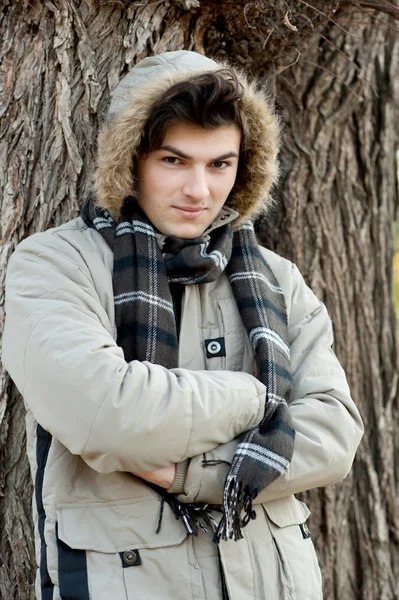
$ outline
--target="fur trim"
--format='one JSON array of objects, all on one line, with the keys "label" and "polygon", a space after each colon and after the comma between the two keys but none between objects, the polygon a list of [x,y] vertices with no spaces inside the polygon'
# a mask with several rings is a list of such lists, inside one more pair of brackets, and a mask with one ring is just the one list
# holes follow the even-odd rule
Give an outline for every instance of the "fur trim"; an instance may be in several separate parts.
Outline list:
[{"label": "fur trim", "polygon": [[[154,103],[160,94],[176,83],[196,76],[202,72],[208,72],[213,69],[208,67],[201,71],[185,71],[168,72],[145,84],[141,84],[131,92],[128,106],[105,123],[100,130],[98,142],[98,165],[95,174],[94,185],[98,204],[102,207],[108,209],[114,217],[118,215],[124,198],[132,194],[134,187],[134,162],[145,125]],[[240,103],[244,134],[244,148],[248,157],[245,168],[249,170],[250,176],[247,183],[240,187],[236,185],[231,192],[226,204],[241,215],[232,223],[235,228],[250,217],[254,217],[265,211],[272,203],[269,193],[278,176],[277,154],[279,147],[279,123],[270,102],[263,91],[240,71],[225,63],[215,63],[215,70],[226,67],[234,71],[244,88],[244,95]]]}]

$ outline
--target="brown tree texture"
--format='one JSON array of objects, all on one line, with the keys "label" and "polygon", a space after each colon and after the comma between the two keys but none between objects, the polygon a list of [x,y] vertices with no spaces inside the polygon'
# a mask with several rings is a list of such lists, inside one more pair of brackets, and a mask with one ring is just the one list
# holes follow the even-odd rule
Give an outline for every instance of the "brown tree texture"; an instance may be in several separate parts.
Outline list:
[{"label": "brown tree texture", "polygon": [[[354,397],[362,413],[366,430],[352,473],[344,482],[304,494],[313,514],[309,522],[324,574],[324,595],[327,600],[390,600],[399,598],[399,475],[395,461],[399,448],[398,366],[392,294],[392,261],[398,197],[397,179],[399,82],[398,5],[384,0],[345,1],[291,0],[223,0],[139,1],[115,0],[2,0],[0,46],[1,58],[0,149],[1,165],[0,266],[1,304],[6,264],[17,243],[27,236],[75,217],[90,185],[90,173],[95,159],[97,130],[116,82],[137,62],[150,54],[185,48],[227,59],[256,73],[274,97],[284,124],[284,148],[281,158],[281,183],[275,194],[278,204],[257,226],[261,242],[296,262],[314,291],[327,305],[334,324],[337,352],[347,372]],[[0,597],[5,600],[33,600],[35,566],[32,527],[30,474],[25,454],[24,412],[21,398],[5,372],[0,372]],[[0,327],[5,317],[0,311]]]}]

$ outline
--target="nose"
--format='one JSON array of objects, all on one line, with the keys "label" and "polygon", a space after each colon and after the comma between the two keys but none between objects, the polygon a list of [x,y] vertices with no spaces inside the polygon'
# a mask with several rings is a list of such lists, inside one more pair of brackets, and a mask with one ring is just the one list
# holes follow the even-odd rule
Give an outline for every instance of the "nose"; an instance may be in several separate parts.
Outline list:
[{"label": "nose", "polygon": [[208,184],[206,176],[206,172],[204,168],[200,167],[191,170],[187,174],[187,178],[184,185],[183,189],[183,193],[186,197],[196,201],[201,201],[207,198],[209,194]]}]

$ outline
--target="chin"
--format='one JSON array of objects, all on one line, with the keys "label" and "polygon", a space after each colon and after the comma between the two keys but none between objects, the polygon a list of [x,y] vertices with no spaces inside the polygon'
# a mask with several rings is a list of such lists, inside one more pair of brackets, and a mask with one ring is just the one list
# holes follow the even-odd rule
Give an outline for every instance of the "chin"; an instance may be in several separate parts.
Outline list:
[{"label": "chin", "polygon": [[196,232],[191,232],[193,231],[183,233],[175,234],[176,236],[182,239],[194,239],[201,236],[205,230],[201,229]]},{"label": "chin", "polygon": [[203,227],[199,227],[195,229],[190,227],[191,228],[171,228],[167,231],[163,232],[165,236],[174,236],[181,239],[193,239],[201,236],[207,228],[208,226]]}]

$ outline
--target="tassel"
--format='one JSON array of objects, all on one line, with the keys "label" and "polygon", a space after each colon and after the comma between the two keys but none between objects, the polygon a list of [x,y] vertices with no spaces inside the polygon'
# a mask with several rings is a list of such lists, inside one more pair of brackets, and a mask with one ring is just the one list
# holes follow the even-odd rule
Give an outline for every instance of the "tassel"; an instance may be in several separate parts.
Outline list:
[{"label": "tassel", "polygon": [[256,519],[256,513],[253,509],[253,500],[257,497],[258,490],[251,487],[249,485],[243,486],[242,482],[238,483],[235,476],[231,476],[227,481],[225,487],[224,492],[222,517],[216,530],[213,537],[214,543],[218,544],[221,540],[226,541],[230,539],[237,541],[243,538],[242,530],[250,521]]}]

